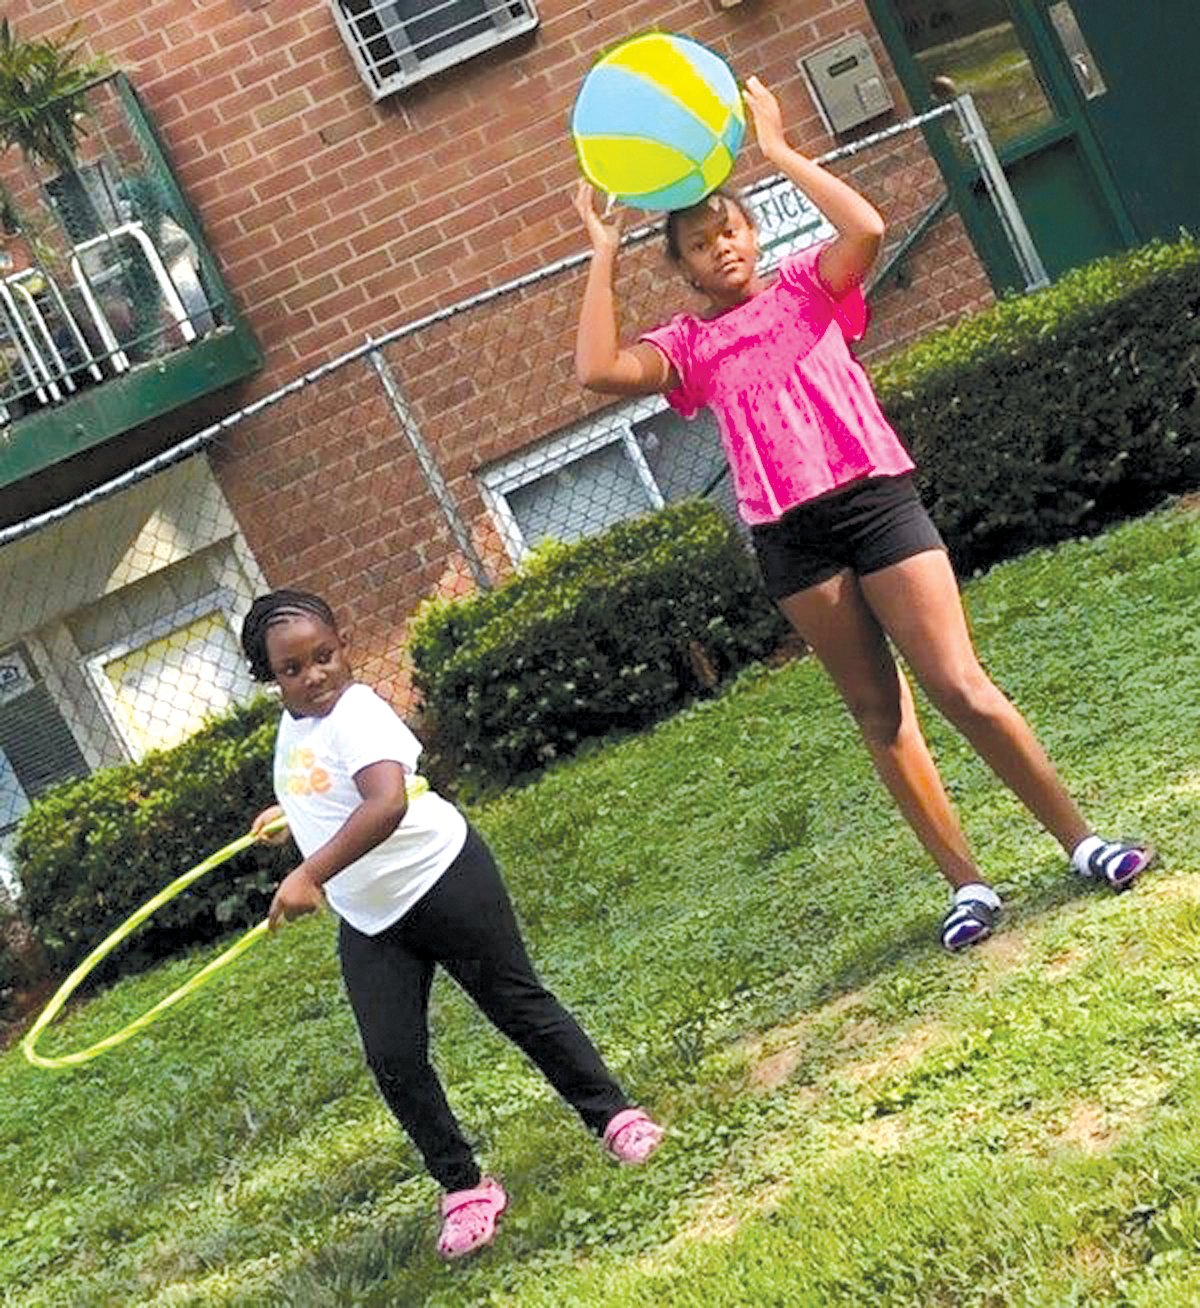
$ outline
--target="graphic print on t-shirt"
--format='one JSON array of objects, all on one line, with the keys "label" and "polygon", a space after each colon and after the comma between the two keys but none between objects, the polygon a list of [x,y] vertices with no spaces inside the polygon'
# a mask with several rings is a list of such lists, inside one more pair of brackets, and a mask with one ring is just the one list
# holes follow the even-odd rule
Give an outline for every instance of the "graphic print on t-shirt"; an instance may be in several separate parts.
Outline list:
[{"label": "graphic print on t-shirt", "polygon": [[299,795],[324,794],[330,789],[332,782],[329,772],[319,763],[313,750],[305,746],[294,745],[286,749],[279,759],[276,790],[281,795]]}]

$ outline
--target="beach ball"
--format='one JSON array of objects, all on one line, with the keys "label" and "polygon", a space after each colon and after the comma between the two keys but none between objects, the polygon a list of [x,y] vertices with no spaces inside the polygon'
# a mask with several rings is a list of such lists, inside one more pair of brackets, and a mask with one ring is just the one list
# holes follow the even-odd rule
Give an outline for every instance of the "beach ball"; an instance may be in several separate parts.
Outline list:
[{"label": "beach ball", "polygon": [[649,32],[628,39],[604,53],[584,78],[572,111],[571,132],[584,176],[597,188],[636,208],[652,210],[685,208],[699,202],[727,179],[745,131],[745,110],[736,80],[725,61],[695,40],[669,33]]}]

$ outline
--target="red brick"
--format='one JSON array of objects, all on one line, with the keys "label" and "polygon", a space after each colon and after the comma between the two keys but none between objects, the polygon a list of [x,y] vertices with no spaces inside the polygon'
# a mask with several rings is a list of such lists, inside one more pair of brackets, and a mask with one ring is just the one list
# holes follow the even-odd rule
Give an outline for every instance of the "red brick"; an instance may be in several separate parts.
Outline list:
[{"label": "red brick", "polygon": [[284,196],[300,190],[313,180],[307,163],[299,163],[281,171],[272,173],[252,188],[256,200],[263,203],[273,198]]},{"label": "red brick", "polygon": [[343,241],[336,245],[330,246],[319,246],[315,252],[295,261],[302,281],[326,274],[337,274],[342,267],[352,263],[354,255],[347,241]]}]

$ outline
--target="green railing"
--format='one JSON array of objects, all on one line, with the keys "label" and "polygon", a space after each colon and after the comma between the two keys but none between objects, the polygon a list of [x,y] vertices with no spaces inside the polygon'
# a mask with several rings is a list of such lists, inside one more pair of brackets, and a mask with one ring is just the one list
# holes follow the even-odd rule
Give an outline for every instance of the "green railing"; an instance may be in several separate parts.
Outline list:
[{"label": "green railing", "polygon": [[182,193],[151,122],[128,79],[116,73],[89,87],[78,141],[68,166],[49,166],[10,148],[0,159],[0,246],[4,251],[0,276],[0,487],[8,486],[249,375],[261,365],[261,354],[250,329],[236,311],[195,216]]}]

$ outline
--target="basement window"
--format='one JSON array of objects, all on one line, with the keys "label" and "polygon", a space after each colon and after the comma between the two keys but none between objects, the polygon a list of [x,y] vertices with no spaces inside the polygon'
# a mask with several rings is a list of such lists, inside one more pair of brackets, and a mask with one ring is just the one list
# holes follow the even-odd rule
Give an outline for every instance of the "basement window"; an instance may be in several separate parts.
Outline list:
[{"label": "basement window", "polygon": [[378,99],[535,28],[539,20],[532,0],[329,0],[337,25],[373,98]]}]

